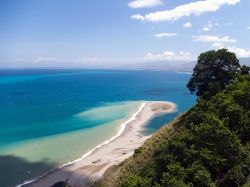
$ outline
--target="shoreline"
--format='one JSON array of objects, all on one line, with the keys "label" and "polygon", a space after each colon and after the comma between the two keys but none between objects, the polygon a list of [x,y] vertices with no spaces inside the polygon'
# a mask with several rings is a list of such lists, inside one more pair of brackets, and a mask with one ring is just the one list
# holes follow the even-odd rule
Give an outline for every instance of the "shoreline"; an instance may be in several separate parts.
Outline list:
[{"label": "shoreline", "polygon": [[[141,104],[139,108],[128,120],[121,124],[119,129],[116,135],[98,145],[91,150],[86,153],[82,156],[70,162],[64,164],[43,174],[34,179],[28,180],[30,181],[25,181],[21,184],[17,185],[17,187],[26,186],[50,186],[60,181],[68,181],[69,184],[73,186],[88,186],[92,184],[100,179],[104,173],[110,166],[118,164],[127,158],[133,155],[135,149],[141,146],[151,136],[146,136],[142,133],[146,123],[151,119],[157,115],[164,114],[172,113],[176,110],[176,106],[173,102],[157,101],[146,101]],[[126,139],[131,139],[129,141]]]}]

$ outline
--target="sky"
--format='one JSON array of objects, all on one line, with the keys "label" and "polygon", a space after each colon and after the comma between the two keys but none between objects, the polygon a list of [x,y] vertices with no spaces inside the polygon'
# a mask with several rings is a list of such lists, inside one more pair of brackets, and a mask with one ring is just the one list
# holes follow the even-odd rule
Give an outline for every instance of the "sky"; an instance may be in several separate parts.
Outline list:
[{"label": "sky", "polygon": [[250,57],[250,0],[39,0],[0,0],[0,68],[12,67],[16,68],[23,67],[120,67],[154,66],[158,64],[171,64],[180,65],[196,60],[198,55],[202,52],[213,49],[226,48],[236,53],[238,58],[245,58]]}]

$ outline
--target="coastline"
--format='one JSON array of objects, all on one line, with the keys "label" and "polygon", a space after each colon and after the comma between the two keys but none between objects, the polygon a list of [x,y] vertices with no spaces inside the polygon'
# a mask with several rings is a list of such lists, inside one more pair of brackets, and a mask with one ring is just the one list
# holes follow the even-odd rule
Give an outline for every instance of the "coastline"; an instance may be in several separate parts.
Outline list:
[{"label": "coastline", "polygon": [[57,182],[62,181],[68,181],[69,184],[73,186],[88,186],[99,180],[103,175],[106,170],[113,165],[116,165],[120,163],[124,160],[133,155],[135,149],[141,146],[150,136],[146,136],[142,133],[144,129],[145,124],[156,115],[171,113],[175,111],[176,107],[175,103],[160,101],[148,101],[142,103],[136,113],[133,114],[126,122],[122,123],[119,130],[116,135],[105,141],[86,153],[81,157],[71,162],[66,163],[59,167],[50,171],[35,179],[29,181],[25,181],[23,184],[17,185],[18,187],[25,186],[50,186]]}]

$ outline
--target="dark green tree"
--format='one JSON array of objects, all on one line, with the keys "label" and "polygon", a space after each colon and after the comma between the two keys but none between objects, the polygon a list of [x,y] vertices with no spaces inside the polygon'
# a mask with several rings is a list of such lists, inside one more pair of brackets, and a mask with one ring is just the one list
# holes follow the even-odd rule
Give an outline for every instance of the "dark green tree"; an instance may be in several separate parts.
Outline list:
[{"label": "dark green tree", "polygon": [[190,181],[191,185],[197,187],[211,187],[216,185],[212,182],[210,174],[203,166],[196,163],[193,163],[191,167],[187,169],[186,173],[186,181]]},{"label": "dark green tree", "polygon": [[245,65],[244,64],[241,68],[241,74],[244,75],[249,74],[250,68],[250,67],[249,67]]},{"label": "dark green tree", "polygon": [[213,50],[202,53],[200,55],[198,58],[198,62],[193,71],[194,71],[190,80],[187,85],[188,89],[193,93],[194,93],[198,96],[202,97],[204,99],[208,99],[210,98],[221,90],[225,88],[225,86],[229,84],[235,77],[235,76],[239,71],[240,67],[239,61],[234,53],[229,52],[227,49],[220,49],[216,51]]}]

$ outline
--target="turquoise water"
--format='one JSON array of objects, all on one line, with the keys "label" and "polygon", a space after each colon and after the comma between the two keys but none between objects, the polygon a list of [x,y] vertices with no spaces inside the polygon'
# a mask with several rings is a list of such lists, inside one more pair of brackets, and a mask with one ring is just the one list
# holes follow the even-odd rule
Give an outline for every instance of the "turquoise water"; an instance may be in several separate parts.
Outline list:
[{"label": "turquoise water", "polygon": [[180,113],[178,110],[177,112],[175,112],[170,114],[157,116],[154,118],[148,121],[147,126],[146,124],[145,134],[148,135],[149,135],[155,132],[162,127],[162,125],[170,122],[177,117]]},{"label": "turquoise water", "polygon": [[[86,151],[91,149],[108,138],[116,134],[120,124],[125,121],[136,111],[144,100],[162,100],[175,102],[178,106],[178,111],[174,114],[169,115],[151,120],[146,130],[146,134],[152,133],[159,128],[167,121],[172,120],[175,116],[191,107],[195,102],[195,97],[189,93],[185,86],[191,74],[162,71],[132,71],[110,70],[27,70],[0,70],[0,172],[5,174],[1,175],[0,186],[12,186],[39,175],[61,164],[75,159],[81,156]],[[8,179],[13,176],[13,181]]]}]

